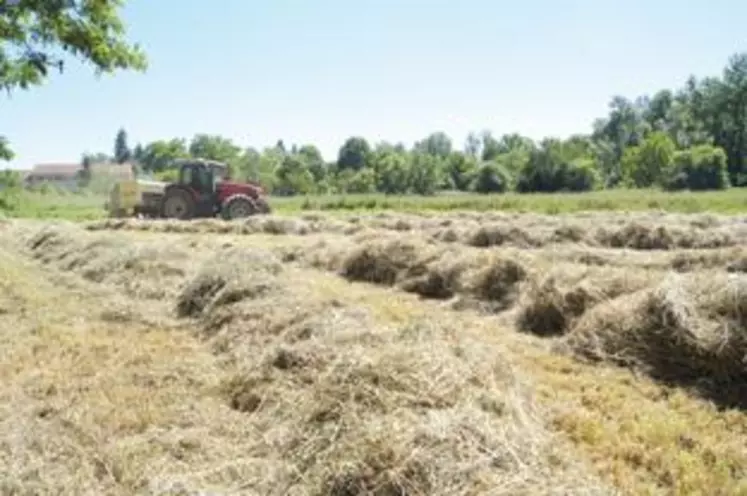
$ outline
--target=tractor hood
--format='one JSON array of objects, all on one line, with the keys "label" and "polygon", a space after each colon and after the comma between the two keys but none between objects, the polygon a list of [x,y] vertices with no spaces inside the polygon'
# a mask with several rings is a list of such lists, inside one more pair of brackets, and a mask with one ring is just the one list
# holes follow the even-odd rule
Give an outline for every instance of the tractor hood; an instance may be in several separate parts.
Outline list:
[{"label": "tractor hood", "polygon": [[248,193],[251,192],[255,192],[260,195],[264,194],[263,188],[258,184],[250,181],[246,182],[220,181],[218,187],[222,189],[227,190],[239,192],[239,191]]}]

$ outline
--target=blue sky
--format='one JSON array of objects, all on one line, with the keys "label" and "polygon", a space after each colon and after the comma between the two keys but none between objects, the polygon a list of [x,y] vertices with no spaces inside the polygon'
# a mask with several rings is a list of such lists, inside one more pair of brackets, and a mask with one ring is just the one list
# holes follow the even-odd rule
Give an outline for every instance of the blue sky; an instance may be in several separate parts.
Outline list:
[{"label": "blue sky", "polygon": [[445,130],[460,148],[469,130],[491,129],[494,133],[517,132],[536,138],[588,131],[594,118],[604,115],[612,94],[632,96],[681,85],[689,74],[718,75],[732,53],[747,49],[743,25],[747,12],[747,2],[719,0],[685,2],[670,0],[345,0],[130,0],[122,12],[129,27],[129,38],[144,45],[151,66],[146,74],[122,73],[97,79],[87,66],[74,65],[42,86],[0,97],[0,133],[8,136],[17,155],[10,167],[25,168],[39,162],[79,160],[83,151],[111,153],[115,133],[121,125],[128,131],[131,144],[204,132],[222,134],[245,146],[265,147],[282,138],[287,143],[314,143],[331,160],[346,137],[359,134],[371,140],[402,141],[409,144],[435,130]]}]

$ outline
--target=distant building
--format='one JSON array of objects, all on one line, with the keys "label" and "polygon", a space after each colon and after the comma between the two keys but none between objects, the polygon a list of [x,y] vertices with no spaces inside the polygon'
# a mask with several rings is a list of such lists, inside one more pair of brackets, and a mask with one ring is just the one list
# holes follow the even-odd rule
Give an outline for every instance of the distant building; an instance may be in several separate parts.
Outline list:
[{"label": "distant building", "polygon": [[[80,176],[83,171],[82,165],[78,163],[47,163],[35,165],[26,175],[24,179],[24,186],[29,187],[38,186],[45,183],[69,191],[75,191],[79,189]],[[100,178],[112,181],[134,178],[131,164],[103,163],[92,163],[91,168],[91,179]]]},{"label": "distant building", "polygon": [[80,164],[76,163],[48,163],[44,164],[36,164],[24,179],[25,186],[30,187],[38,186],[46,183],[46,184],[73,191],[78,189],[78,184],[79,172],[82,168]]}]

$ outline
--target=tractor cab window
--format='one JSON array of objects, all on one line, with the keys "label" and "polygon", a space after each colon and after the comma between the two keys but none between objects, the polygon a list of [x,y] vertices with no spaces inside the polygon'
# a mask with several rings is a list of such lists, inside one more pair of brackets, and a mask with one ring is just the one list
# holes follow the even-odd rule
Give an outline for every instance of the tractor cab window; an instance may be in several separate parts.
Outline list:
[{"label": "tractor cab window", "polygon": [[227,167],[213,167],[212,169],[216,182],[225,181],[230,181],[230,169]]},{"label": "tractor cab window", "polygon": [[213,176],[210,170],[206,167],[199,166],[195,168],[195,174],[194,183],[197,188],[201,191],[206,192],[213,191],[214,187],[213,180]]},{"label": "tractor cab window", "polygon": [[191,167],[184,167],[182,168],[182,172],[181,183],[184,184],[192,184],[193,182],[193,168]]}]

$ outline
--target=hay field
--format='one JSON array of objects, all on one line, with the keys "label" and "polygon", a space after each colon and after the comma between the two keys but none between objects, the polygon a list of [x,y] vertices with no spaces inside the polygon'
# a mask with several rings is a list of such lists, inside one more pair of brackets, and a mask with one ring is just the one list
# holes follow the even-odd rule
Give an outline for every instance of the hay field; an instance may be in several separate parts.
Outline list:
[{"label": "hay field", "polygon": [[96,221],[84,224],[22,220],[0,221],[0,396],[0,491],[4,494],[288,494],[292,495],[653,494],[747,494],[747,224],[740,219],[707,215],[609,213],[556,216],[485,213],[343,216],[312,213],[296,217],[258,217],[239,222]]}]

